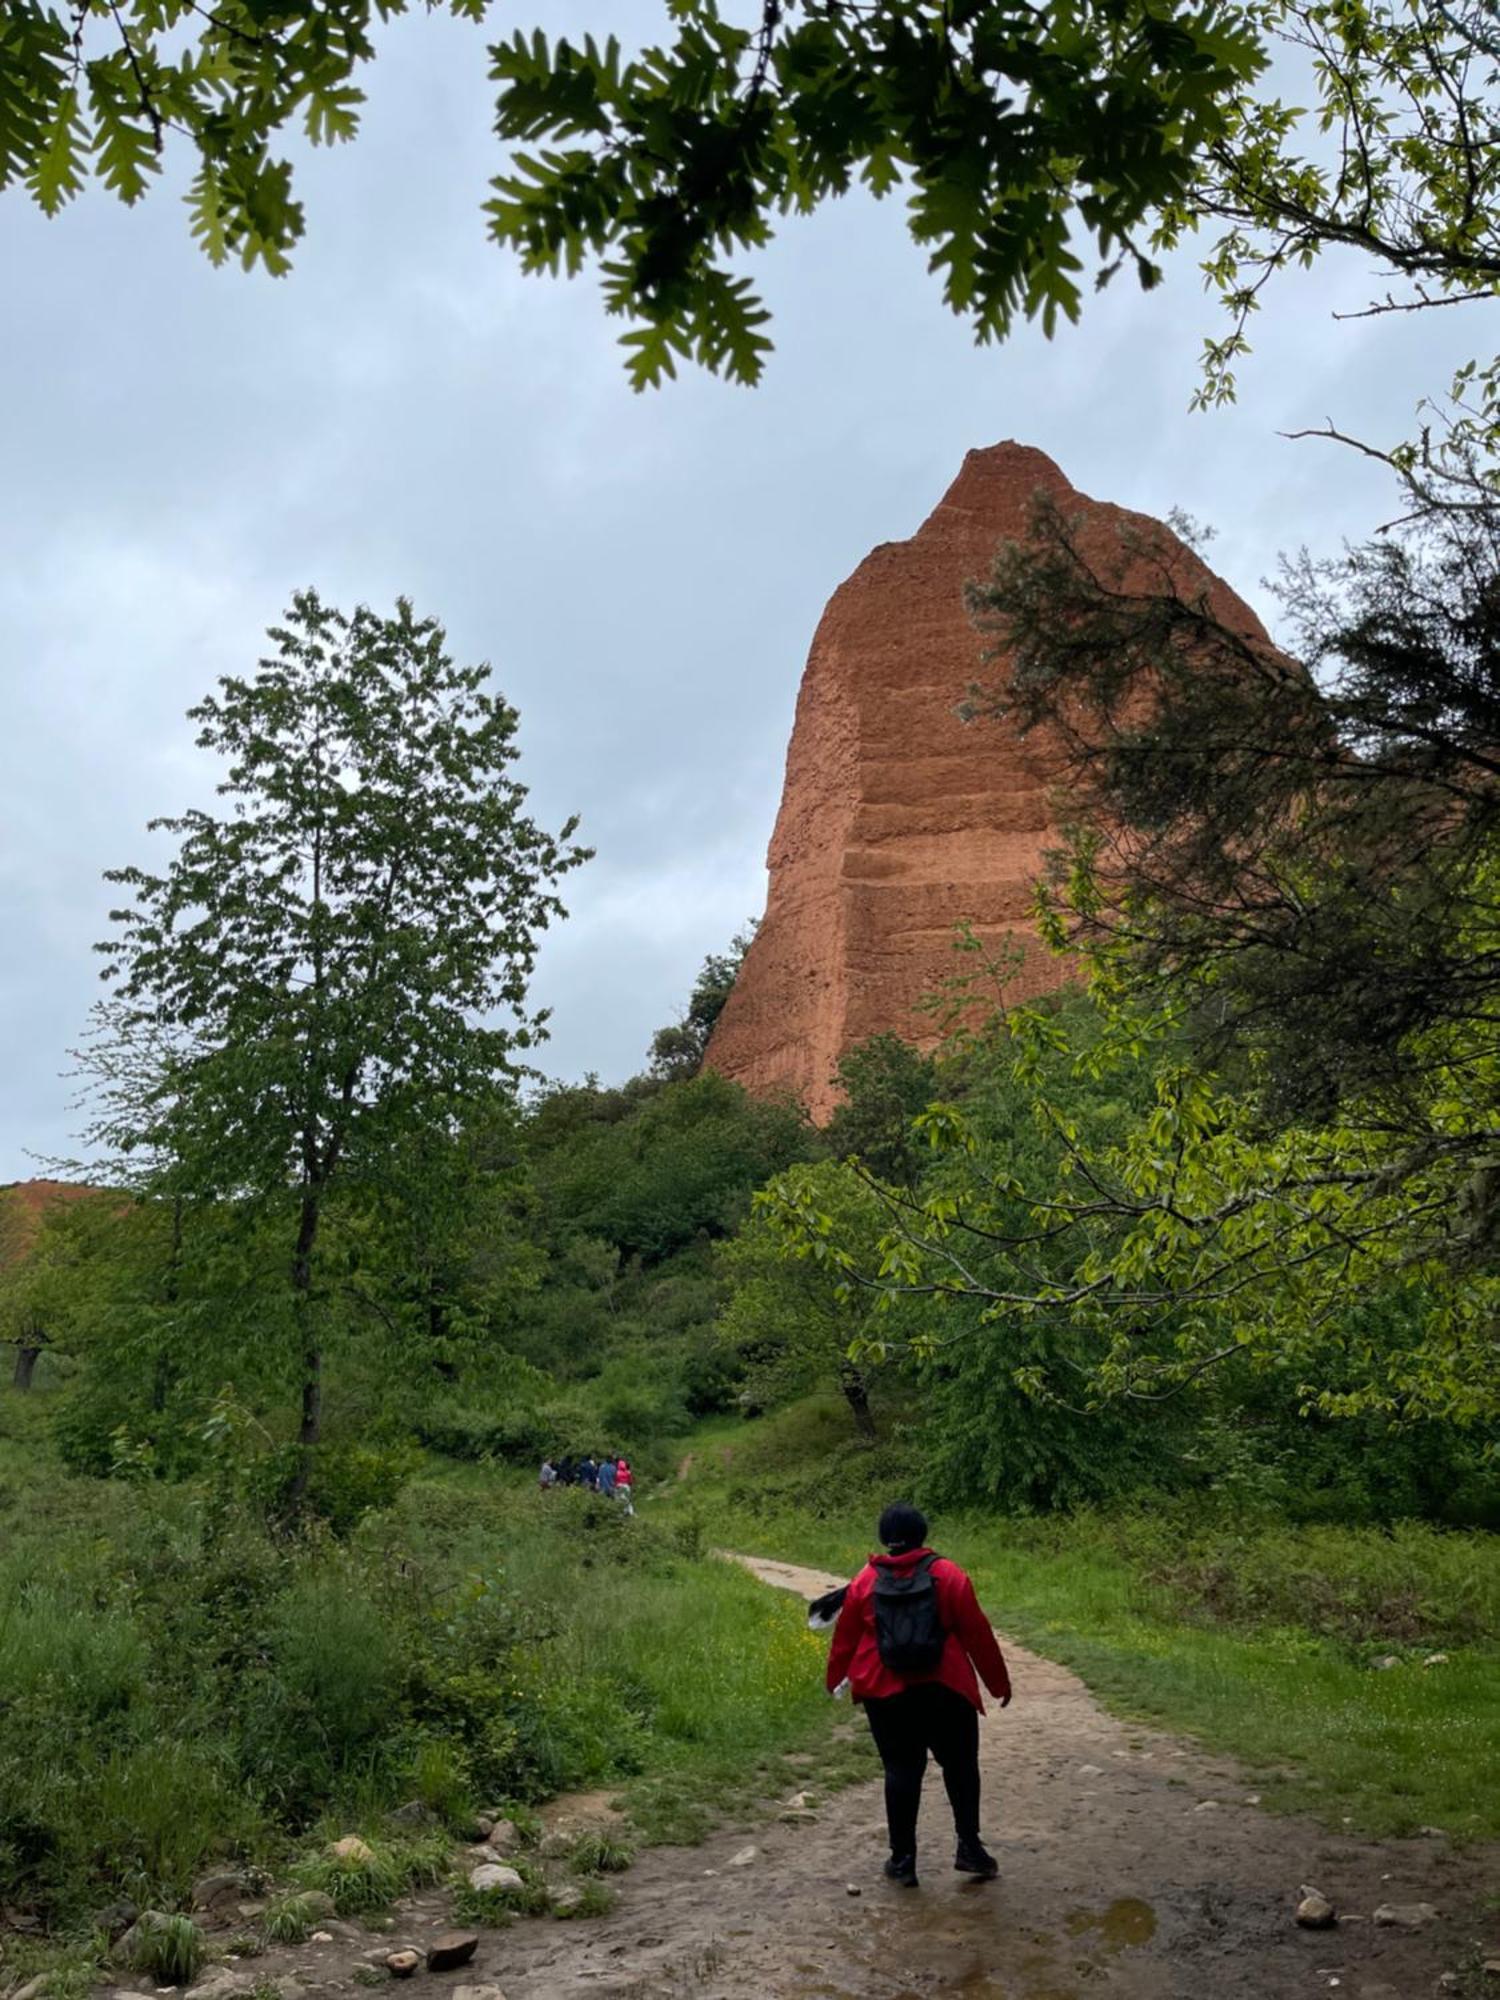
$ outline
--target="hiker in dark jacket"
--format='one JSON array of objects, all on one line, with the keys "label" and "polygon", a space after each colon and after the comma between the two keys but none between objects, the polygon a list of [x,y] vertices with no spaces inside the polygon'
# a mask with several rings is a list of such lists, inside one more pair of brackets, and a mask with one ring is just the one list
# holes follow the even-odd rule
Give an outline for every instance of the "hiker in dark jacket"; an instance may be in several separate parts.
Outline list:
[{"label": "hiker in dark jacket", "polygon": [[917,1508],[898,1502],[884,1509],[877,1530],[886,1553],[874,1556],[849,1585],[835,1625],[827,1669],[827,1687],[834,1693],[847,1678],[853,1700],[864,1705],[885,1772],[885,1796],[891,1851],[884,1873],[904,1886],[917,1887],[916,1830],[922,1785],[929,1751],[941,1768],[957,1834],[956,1870],[990,1880],[999,1869],[981,1842],[978,1720],[983,1711],[979,1678],[1003,1708],[1011,1701],[1011,1685],[1003,1655],[964,1570],[926,1547],[927,1521]]}]

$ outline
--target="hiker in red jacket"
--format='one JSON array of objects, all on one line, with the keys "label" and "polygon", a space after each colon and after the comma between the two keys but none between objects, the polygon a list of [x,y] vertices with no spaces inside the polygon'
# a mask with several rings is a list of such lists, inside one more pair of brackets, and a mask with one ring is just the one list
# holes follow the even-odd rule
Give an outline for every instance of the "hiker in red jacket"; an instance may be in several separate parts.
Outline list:
[{"label": "hiker in red jacket", "polygon": [[984,1712],[976,1673],[1003,1708],[1011,1701],[1011,1685],[1003,1655],[964,1570],[926,1547],[927,1521],[917,1508],[900,1502],[884,1509],[877,1534],[888,1553],[874,1556],[849,1585],[834,1630],[826,1676],[830,1693],[848,1679],[853,1700],[864,1705],[885,1772],[885,1796],[891,1851],[884,1873],[903,1886],[917,1887],[915,1828],[929,1750],[941,1768],[957,1834],[956,1870],[990,1880],[999,1868],[979,1838],[978,1716]]}]

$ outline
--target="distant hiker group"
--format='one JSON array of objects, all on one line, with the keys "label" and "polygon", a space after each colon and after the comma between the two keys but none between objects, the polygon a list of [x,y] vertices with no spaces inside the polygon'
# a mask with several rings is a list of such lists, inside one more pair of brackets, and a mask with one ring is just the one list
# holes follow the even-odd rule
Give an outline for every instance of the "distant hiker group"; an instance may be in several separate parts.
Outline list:
[{"label": "distant hiker group", "polygon": [[628,1458],[604,1455],[596,1458],[592,1454],[577,1458],[570,1454],[555,1459],[549,1455],[542,1462],[539,1474],[539,1486],[545,1492],[556,1486],[579,1486],[620,1502],[626,1515],[633,1515],[633,1475]]}]

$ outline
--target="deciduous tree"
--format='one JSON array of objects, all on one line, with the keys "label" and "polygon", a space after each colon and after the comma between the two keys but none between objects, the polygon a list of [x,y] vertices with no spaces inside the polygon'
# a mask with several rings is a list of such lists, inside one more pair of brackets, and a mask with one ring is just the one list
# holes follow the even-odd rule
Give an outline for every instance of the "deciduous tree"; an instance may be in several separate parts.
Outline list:
[{"label": "deciduous tree", "polygon": [[299,593],[269,655],[246,677],[228,677],[192,714],[200,745],[226,762],[220,805],[154,823],[178,844],[162,873],[131,866],[109,876],[129,894],[106,944],[116,1046],[154,1051],[144,1070],[126,1060],[114,1070],[135,1082],[103,1100],[97,1136],[117,1154],[169,1163],[170,1182],[259,1218],[280,1217],[300,1395],[301,1482],[321,1429],[323,1332],[328,1300],[320,1285],[324,1227],[333,1208],[377,1201],[422,1140],[452,1134],[465,1111],[514,1081],[519,1060],[544,1029],[526,998],[540,931],[564,913],[554,885],[585,857],[571,822],[553,836],[525,813],[526,791],[514,775],[516,714],[490,687],[487,667],[455,665],[440,627],[402,600],[389,618],[362,607],[347,615]]}]

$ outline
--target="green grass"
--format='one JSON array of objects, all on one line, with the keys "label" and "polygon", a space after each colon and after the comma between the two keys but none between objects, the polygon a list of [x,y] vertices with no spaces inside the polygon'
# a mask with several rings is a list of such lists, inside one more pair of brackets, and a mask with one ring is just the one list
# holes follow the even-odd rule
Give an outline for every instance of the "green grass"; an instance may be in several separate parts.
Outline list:
[{"label": "green grass", "polygon": [[[1403,1834],[1433,1824],[1464,1840],[1500,1838],[1500,1791],[1486,1777],[1500,1766],[1500,1537],[1426,1529],[1304,1528],[1199,1510],[1036,1521],[935,1517],[932,1541],[969,1568],[988,1611],[1016,1639],[1072,1667],[1112,1710],[1190,1735],[1239,1758],[1268,1806],[1306,1810],[1376,1835]],[[848,1573],[869,1553],[883,1488],[878,1457],[870,1483],[822,1481],[831,1498],[821,1514],[784,1498],[816,1481],[810,1453],[838,1431],[827,1405],[809,1404],[752,1424],[718,1424],[691,1440],[695,1460],[687,1479],[657,1498],[657,1519],[687,1520],[720,1544]],[[1024,1727],[1024,1678],[1008,1726]],[[1399,1664],[1378,1670],[1373,1660],[1393,1654]]]},{"label": "green grass", "polygon": [[[694,1837],[724,1816],[785,1795],[788,1751],[838,1766],[837,1720],[820,1688],[821,1650],[793,1605],[714,1559],[695,1536],[657,1527],[580,1493],[538,1496],[529,1476],[436,1463],[349,1535],[290,1539],[192,1487],[95,1481],[62,1470],[30,1408],[0,1394],[0,1902],[36,1913],[57,1935],[112,1899],[177,1911],[206,1865],[234,1857],[330,1895],[342,1914],[372,1910],[451,1865],[452,1844],[483,1806],[506,1800],[516,1813],[563,1790],[603,1788],[627,1799],[632,1842]],[[327,1849],[354,1830],[369,1842],[372,1862],[340,1864]],[[397,1807],[416,1807],[437,1824],[425,1837],[386,1819]],[[306,1915],[284,1897],[275,1921],[298,1933]]]},{"label": "green grass", "polygon": [[575,1874],[586,1876],[623,1872],[631,1866],[635,1852],[628,1843],[607,1832],[594,1831],[583,1833],[575,1843],[568,1857],[569,1866]]},{"label": "green grass", "polygon": [[142,1913],[129,1935],[128,1963],[135,1972],[148,1975],[159,1984],[182,1985],[190,1983],[203,1963],[205,1948],[203,1933],[187,1915],[147,1911]]}]

